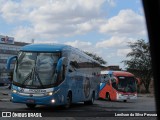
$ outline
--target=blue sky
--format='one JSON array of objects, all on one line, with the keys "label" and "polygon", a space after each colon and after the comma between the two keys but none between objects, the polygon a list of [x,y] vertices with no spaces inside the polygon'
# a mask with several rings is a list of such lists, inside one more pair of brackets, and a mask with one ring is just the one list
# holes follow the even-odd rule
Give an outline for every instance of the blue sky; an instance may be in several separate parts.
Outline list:
[{"label": "blue sky", "polygon": [[0,0],[0,35],[6,35],[14,37],[16,41],[27,42],[31,42],[32,39],[34,39],[36,43],[62,43],[71,45],[85,51],[95,53],[100,56],[107,61],[107,65],[120,65],[121,69],[126,67],[120,61],[127,59],[125,56],[131,50],[127,46],[127,42],[134,42],[139,39],[143,39],[148,40],[143,10],[142,5],[140,0],[33,0]]}]

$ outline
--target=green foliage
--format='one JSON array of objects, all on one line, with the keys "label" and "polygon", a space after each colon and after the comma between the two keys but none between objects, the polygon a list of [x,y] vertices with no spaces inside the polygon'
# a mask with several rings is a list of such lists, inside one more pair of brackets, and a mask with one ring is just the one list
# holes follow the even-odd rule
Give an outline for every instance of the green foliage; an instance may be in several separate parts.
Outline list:
[{"label": "green foliage", "polygon": [[128,44],[130,45],[128,45],[131,49],[131,51],[132,52],[128,53],[126,57],[130,59],[128,60],[121,61],[126,65],[127,65],[127,71],[131,72],[141,79],[142,85],[143,83],[146,90],[146,93],[150,92],[149,91],[149,85],[152,78],[152,73],[153,75],[152,70],[151,60],[150,51],[150,47],[148,41],[147,43],[142,39],[134,43],[129,42]]},{"label": "green foliage", "polygon": [[106,61],[102,59],[103,58],[96,55],[97,54],[90,53],[85,51],[84,53],[85,53],[89,56],[93,58],[93,59],[97,61],[101,64],[106,64],[107,62]]}]

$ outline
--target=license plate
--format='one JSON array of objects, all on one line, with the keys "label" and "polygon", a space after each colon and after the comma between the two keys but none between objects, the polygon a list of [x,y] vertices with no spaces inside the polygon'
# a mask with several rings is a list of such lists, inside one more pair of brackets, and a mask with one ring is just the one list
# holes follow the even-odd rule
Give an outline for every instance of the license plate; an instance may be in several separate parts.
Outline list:
[{"label": "license plate", "polygon": [[35,101],[31,99],[27,100],[27,103],[35,103]]}]

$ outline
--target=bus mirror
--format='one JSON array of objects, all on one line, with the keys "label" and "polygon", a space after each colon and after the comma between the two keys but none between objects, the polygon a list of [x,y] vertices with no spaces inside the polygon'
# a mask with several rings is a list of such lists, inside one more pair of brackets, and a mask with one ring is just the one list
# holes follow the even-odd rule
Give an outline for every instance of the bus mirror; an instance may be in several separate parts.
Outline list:
[{"label": "bus mirror", "polygon": [[114,76],[111,80],[113,84],[114,83],[118,84],[118,79],[115,77]]},{"label": "bus mirror", "polygon": [[116,84],[118,84],[118,79],[115,77]]},{"label": "bus mirror", "polygon": [[13,56],[9,58],[8,57],[7,63],[7,67],[6,65],[7,70],[10,70],[10,66],[12,61],[15,59],[17,60],[17,56]]},{"label": "bus mirror", "polygon": [[66,63],[66,59],[67,58],[63,57],[61,58],[60,58],[57,64],[57,65],[56,69],[57,73],[61,72],[62,68],[62,66],[68,64]]}]

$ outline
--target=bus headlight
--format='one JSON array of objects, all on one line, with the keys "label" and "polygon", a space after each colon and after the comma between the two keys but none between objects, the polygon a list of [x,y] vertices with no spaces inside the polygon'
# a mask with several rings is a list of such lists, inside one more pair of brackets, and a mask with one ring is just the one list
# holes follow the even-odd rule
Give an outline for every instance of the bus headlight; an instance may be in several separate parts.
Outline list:
[{"label": "bus headlight", "polygon": [[49,92],[47,93],[49,96],[53,95],[53,92]]},{"label": "bus headlight", "polygon": [[118,93],[118,96],[122,96],[122,94],[120,93]]},{"label": "bus headlight", "polygon": [[55,99],[53,99],[52,98],[51,103],[55,103]]},{"label": "bus headlight", "polygon": [[47,93],[48,96],[52,96],[52,95],[57,93],[60,89],[58,89],[58,90],[50,92]]},{"label": "bus headlight", "polygon": [[12,89],[13,94],[14,93],[17,93],[17,90]]}]

